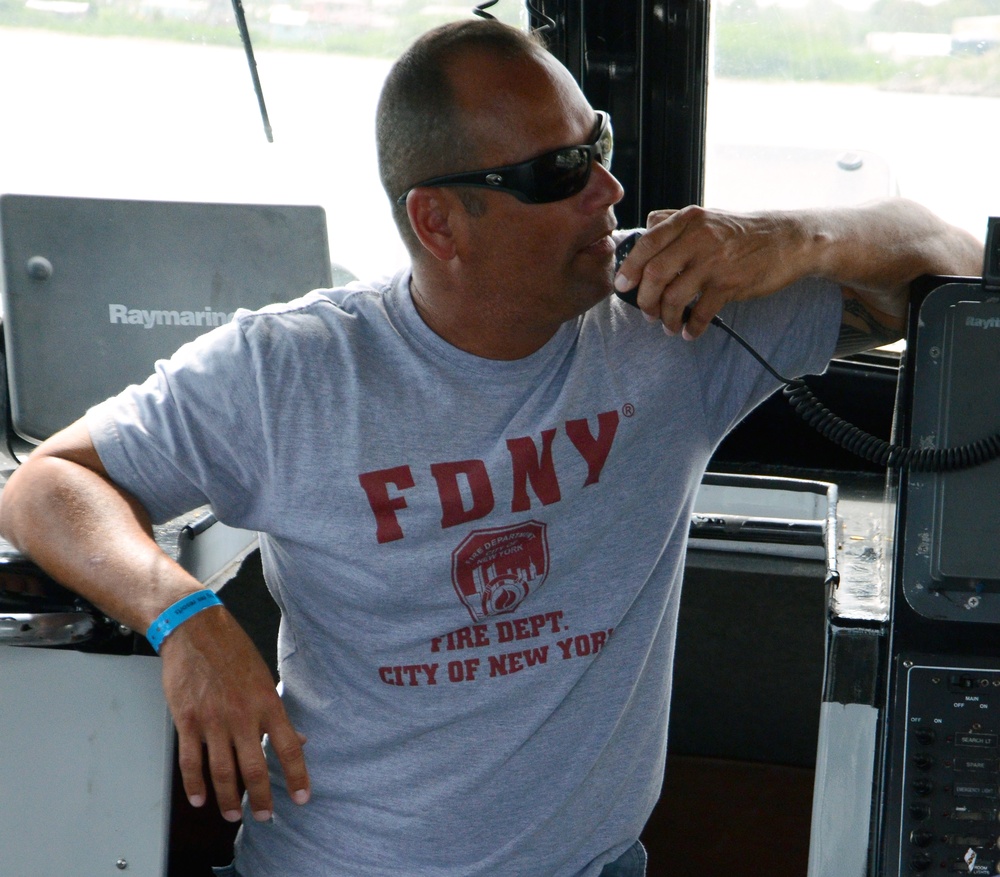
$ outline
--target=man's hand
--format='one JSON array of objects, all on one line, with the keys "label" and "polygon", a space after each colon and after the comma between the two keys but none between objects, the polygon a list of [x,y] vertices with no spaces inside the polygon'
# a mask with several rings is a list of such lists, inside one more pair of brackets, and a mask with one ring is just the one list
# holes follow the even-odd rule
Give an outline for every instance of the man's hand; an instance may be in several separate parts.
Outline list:
[{"label": "man's hand", "polygon": [[306,739],[295,731],[276,692],[270,672],[249,638],[225,609],[214,606],[195,615],[176,628],[162,643],[163,687],[178,732],[180,769],[187,798],[195,808],[203,805],[206,798],[203,743],[207,749],[209,772],[222,816],[233,823],[241,818],[240,779],[245,784],[254,820],[267,821],[274,809],[268,770],[260,742],[266,733],[284,772],[288,792],[294,803],[303,804],[309,800],[310,788],[302,747]]},{"label": "man's hand", "polygon": [[[647,219],[647,231],[635,245],[616,278],[616,287],[622,290],[638,287],[638,305],[649,318],[661,320],[669,334],[683,333],[689,339],[699,337],[715,315],[728,301],[765,296],[779,290],[802,275],[806,242],[801,228],[781,213],[738,214],[688,207],[682,210],[653,211]],[[692,308],[685,325],[682,320],[684,311],[691,304]]]}]

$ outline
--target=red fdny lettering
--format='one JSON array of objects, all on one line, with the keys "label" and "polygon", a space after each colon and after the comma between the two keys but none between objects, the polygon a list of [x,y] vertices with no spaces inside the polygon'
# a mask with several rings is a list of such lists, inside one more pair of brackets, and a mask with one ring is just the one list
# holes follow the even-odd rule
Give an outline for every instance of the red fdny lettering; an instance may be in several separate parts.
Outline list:
[{"label": "red fdny lettering", "polygon": [[368,497],[369,502],[376,519],[376,537],[379,544],[404,538],[403,532],[395,512],[408,506],[403,496],[389,497],[388,485],[392,484],[401,490],[412,488],[416,485],[410,468],[406,465],[360,474],[359,480]]},{"label": "red fdny lettering", "polygon": [[542,432],[542,451],[540,456],[534,441],[529,437],[511,439],[506,442],[511,456],[513,467],[514,492],[511,507],[512,512],[528,511],[531,507],[531,501],[527,492],[527,484],[529,480],[539,500],[546,506],[562,499],[552,457],[552,443],[556,432],[554,428]]},{"label": "red fdny lettering", "polygon": [[[495,495],[485,461],[472,459],[430,463],[430,473],[435,483],[441,507],[441,527],[445,529],[484,518],[495,509]],[[512,513],[528,511],[532,508],[532,494],[543,506],[559,502],[562,495],[552,453],[558,429],[552,428],[540,432],[541,449],[531,436],[508,439],[506,443],[511,459]],[[410,465],[399,466],[362,473],[358,477],[375,518],[377,543],[381,544],[405,538],[399,514],[408,504],[403,492],[417,487]],[[566,435],[587,466],[587,475],[582,487],[597,483],[610,454],[619,424],[619,412],[612,410],[598,414],[596,437],[587,419],[565,421]]]},{"label": "red fdny lettering", "polygon": [[598,414],[598,434],[596,438],[592,436],[586,419],[567,421],[565,425],[567,434],[588,465],[588,476],[583,486],[597,483],[611,448],[618,427],[619,417],[616,410]]},{"label": "red fdny lettering", "polygon": [[[494,498],[492,487],[485,465],[482,460],[468,460],[449,463],[435,463],[430,466],[432,476],[436,481],[442,508],[441,527],[446,528],[483,518],[493,510]],[[471,493],[471,504],[469,508],[465,508],[458,480],[458,475],[463,475]]]}]

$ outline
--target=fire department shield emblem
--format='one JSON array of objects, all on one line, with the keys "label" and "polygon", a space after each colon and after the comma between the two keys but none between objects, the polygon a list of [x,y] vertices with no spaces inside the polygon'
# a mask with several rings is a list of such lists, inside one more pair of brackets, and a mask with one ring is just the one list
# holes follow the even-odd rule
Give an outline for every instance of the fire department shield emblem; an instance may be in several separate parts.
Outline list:
[{"label": "fire department shield emblem", "polygon": [[475,622],[482,622],[486,617],[514,612],[529,593],[541,587],[548,573],[549,557],[545,523],[530,521],[525,523],[506,527],[472,531],[461,543],[452,554],[452,577],[455,590]]}]

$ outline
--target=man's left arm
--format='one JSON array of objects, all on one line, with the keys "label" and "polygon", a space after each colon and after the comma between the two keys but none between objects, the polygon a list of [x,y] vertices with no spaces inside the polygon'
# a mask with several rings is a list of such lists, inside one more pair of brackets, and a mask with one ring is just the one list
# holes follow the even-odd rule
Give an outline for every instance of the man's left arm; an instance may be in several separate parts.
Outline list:
[{"label": "man's left arm", "polygon": [[[622,265],[615,285],[621,290],[639,286],[638,303],[646,315],[661,320],[668,333],[682,332],[689,340],[698,337],[727,302],[767,296],[806,276],[824,277],[841,285],[844,295],[843,319],[837,353],[841,355],[888,343],[901,337],[905,324],[909,284],[923,274],[977,275],[982,267],[983,245],[967,232],[950,225],[922,206],[899,198],[858,207],[737,214],[694,207],[650,213],[647,231]],[[692,306],[686,324],[682,324],[684,309]]]},{"label": "man's left arm", "polygon": [[901,338],[905,327],[905,315],[908,298],[908,285],[900,290],[896,296],[902,307],[902,316],[894,306],[889,313],[881,309],[863,291],[842,285],[843,305],[840,329],[833,356],[843,357],[895,342]]}]

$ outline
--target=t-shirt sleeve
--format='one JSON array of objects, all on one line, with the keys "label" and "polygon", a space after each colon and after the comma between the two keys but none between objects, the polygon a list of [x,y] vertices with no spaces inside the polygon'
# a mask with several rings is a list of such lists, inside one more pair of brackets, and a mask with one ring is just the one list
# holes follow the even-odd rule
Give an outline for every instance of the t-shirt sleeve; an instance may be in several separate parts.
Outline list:
[{"label": "t-shirt sleeve", "polygon": [[92,407],[85,416],[96,449],[112,480],[136,497],[157,524],[207,503],[221,520],[234,524],[250,519],[261,478],[267,473],[259,456],[264,442],[251,353],[238,319],[181,347],[170,359],[157,362],[153,373],[143,384],[130,386],[117,396]]},{"label": "t-shirt sleeve", "polygon": [[[787,378],[823,372],[833,355],[838,335],[842,311],[842,295],[839,284],[815,278],[806,278],[767,298],[729,304],[719,316],[749,342],[774,369]],[[702,361],[701,369],[706,415],[719,435],[723,435],[781,384],[737,342],[718,326],[710,326],[700,339],[710,343],[697,346],[697,354]]]}]

